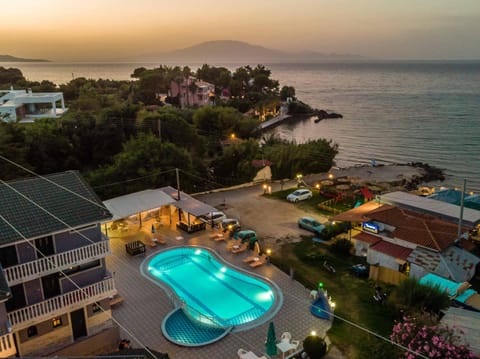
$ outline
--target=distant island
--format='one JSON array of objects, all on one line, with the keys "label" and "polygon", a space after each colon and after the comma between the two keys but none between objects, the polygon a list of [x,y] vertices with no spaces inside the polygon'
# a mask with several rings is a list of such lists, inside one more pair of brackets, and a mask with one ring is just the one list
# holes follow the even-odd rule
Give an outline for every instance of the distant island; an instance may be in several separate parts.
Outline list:
[{"label": "distant island", "polygon": [[214,63],[231,62],[235,63],[246,62],[256,62],[260,63],[267,62],[284,62],[288,61],[299,62],[312,62],[322,60],[351,60],[364,58],[362,56],[349,54],[327,54],[314,51],[288,52],[280,50],[272,49],[240,41],[228,40],[206,41],[205,42],[185,48],[169,52],[160,52],[141,56],[143,61],[178,61],[191,62]]},{"label": "distant island", "polygon": [[29,59],[16,57],[9,55],[0,55],[0,62],[49,62],[49,60],[39,59]]}]

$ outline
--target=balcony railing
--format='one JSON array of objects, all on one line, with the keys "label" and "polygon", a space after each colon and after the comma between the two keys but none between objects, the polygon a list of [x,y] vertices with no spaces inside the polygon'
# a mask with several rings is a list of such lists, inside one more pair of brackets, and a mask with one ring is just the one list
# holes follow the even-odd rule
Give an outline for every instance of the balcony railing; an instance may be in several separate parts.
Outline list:
[{"label": "balcony railing", "polygon": [[23,308],[8,313],[8,317],[11,323],[13,330],[16,331],[65,313],[77,309],[81,308],[87,305],[101,300],[116,294],[113,277],[104,280],[74,291],[69,292]]},{"label": "balcony railing", "polygon": [[16,348],[14,342],[13,335],[10,333],[0,336],[0,358],[5,358],[15,356],[16,352]]},{"label": "balcony railing", "polygon": [[73,266],[102,258],[111,253],[108,239],[96,243],[74,249],[69,251],[56,254],[36,260],[20,264],[10,267],[4,269],[5,277],[10,287],[15,285],[69,268]]}]

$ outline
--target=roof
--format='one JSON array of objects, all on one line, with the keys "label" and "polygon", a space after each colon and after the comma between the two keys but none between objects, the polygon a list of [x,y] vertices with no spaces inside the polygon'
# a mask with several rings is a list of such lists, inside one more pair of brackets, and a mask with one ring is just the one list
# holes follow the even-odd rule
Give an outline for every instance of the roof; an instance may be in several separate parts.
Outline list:
[{"label": "roof", "polygon": [[461,335],[462,341],[469,345],[470,350],[474,352],[476,356],[480,356],[480,313],[455,307],[449,307],[441,321],[441,323],[451,328],[454,327],[463,331],[463,335]]},{"label": "roof", "polygon": [[383,205],[375,201],[371,201],[352,209],[334,216],[331,220],[336,221],[362,222],[366,220],[365,215],[373,210]]},{"label": "roof", "polygon": [[[0,220],[0,245],[11,243],[25,238],[35,238],[66,230],[70,227],[77,227],[100,222],[111,218],[111,214],[98,197],[77,171],[68,171],[60,173],[14,181],[4,184],[0,184],[0,214],[6,220]],[[65,224],[54,218],[51,214],[62,220]],[[17,231],[21,232],[21,236]]]},{"label": "roof", "polygon": [[[456,205],[411,194],[398,191],[385,194],[380,196],[380,202],[395,205],[417,211],[432,214],[450,221],[458,222],[460,212],[460,208]],[[480,223],[480,211],[469,208],[464,208],[463,217],[463,223],[467,226],[472,227]]]},{"label": "roof", "polygon": [[425,247],[440,251],[444,250],[453,244],[458,235],[457,225],[446,221],[441,220],[432,216],[388,205],[384,205],[365,215],[368,219],[396,227],[391,234],[396,238]]},{"label": "roof", "polygon": [[480,260],[477,256],[461,248],[454,246],[449,247],[449,248],[442,252],[442,256],[453,275],[453,279],[459,281],[463,281],[470,280],[475,273],[475,269]]},{"label": "roof", "polygon": [[376,243],[380,241],[382,239],[377,236],[369,234],[364,232],[361,232],[359,233],[353,237],[356,241],[357,240],[367,243],[371,245]]},{"label": "roof", "polygon": [[121,196],[110,199],[103,202],[105,205],[113,215],[112,220],[117,220],[141,212],[146,211],[166,205],[175,201],[166,193],[160,189],[156,189],[154,190],[150,189]]},{"label": "roof", "polygon": [[412,251],[412,249],[404,247],[382,240],[370,246],[369,250],[374,250],[392,257],[404,260],[406,260]]},{"label": "roof", "polygon": [[430,273],[420,278],[419,283],[425,285],[430,286],[434,286],[438,287],[442,291],[447,292],[450,297],[455,298],[455,300],[461,303],[465,303],[468,299],[470,297],[478,293],[475,290],[471,289],[466,290],[457,297],[458,291],[464,284],[463,282],[461,283],[450,280],[434,274]]},{"label": "roof", "polygon": [[195,216],[205,215],[205,214],[218,211],[218,209],[198,200],[187,194],[183,192],[180,192],[180,200],[178,200],[178,191],[174,188],[169,186],[160,188],[173,199],[172,205],[185,211]]}]

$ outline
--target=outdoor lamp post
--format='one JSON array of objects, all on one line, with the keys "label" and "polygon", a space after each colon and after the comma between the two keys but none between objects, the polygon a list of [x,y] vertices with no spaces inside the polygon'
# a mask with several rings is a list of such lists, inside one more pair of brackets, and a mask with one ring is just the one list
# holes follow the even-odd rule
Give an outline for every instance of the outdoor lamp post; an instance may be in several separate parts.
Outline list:
[{"label": "outdoor lamp post", "polygon": [[266,183],[265,184],[264,183],[262,187],[265,195],[267,193],[267,189],[268,187]]},{"label": "outdoor lamp post", "polygon": [[267,249],[266,252],[267,255],[266,258],[268,264],[270,261],[271,253],[272,253],[271,249]]},{"label": "outdoor lamp post", "polygon": [[315,330],[312,330],[310,334],[312,335],[310,336],[316,336],[316,334],[317,334]]},{"label": "outdoor lamp post", "polygon": [[303,175],[299,173],[299,174],[296,175],[297,183],[297,187],[299,188],[303,180]]},{"label": "outdoor lamp post", "polygon": [[329,173],[328,177],[331,181],[334,177],[335,176],[331,173]]}]

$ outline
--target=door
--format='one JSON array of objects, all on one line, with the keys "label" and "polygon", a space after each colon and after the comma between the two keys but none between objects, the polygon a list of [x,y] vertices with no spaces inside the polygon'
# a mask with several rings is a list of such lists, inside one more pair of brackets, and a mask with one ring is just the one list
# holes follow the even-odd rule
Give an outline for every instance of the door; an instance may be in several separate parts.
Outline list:
[{"label": "door", "polygon": [[40,258],[44,256],[47,256],[55,254],[54,250],[53,239],[50,235],[49,237],[39,238],[35,240],[35,246],[39,253],[37,253],[37,257]]},{"label": "door", "polygon": [[85,317],[84,308],[80,309],[70,313],[70,317],[72,326],[72,332],[74,340],[76,340],[79,338],[87,336],[87,331]]},{"label": "door", "polygon": [[44,295],[44,299],[52,298],[61,294],[60,285],[58,276],[58,273],[53,274],[48,276],[42,277],[42,284]]}]

